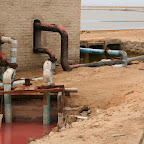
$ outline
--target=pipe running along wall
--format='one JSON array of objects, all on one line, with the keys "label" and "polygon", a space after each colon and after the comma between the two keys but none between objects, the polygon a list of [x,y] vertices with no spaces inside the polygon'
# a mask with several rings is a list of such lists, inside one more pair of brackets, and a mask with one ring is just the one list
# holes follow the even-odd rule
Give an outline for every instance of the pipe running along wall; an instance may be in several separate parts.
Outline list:
[{"label": "pipe running along wall", "polygon": [[[73,69],[74,68],[80,67],[84,67],[88,66],[88,64],[82,64],[73,65],[69,65],[68,62],[68,34],[66,30],[62,26],[58,26],[54,24],[40,24],[42,23],[38,20],[35,20],[34,23],[34,49],[33,49],[35,53],[38,51],[40,51],[42,53],[46,53],[46,50],[39,48],[40,46],[41,48],[41,31],[47,31],[58,32],[61,36],[61,64],[64,71],[69,71]],[[121,61],[117,61],[103,62],[102,63],[100,62],[96,64],[96,63],[93,65],[94,64],[89,64],[90,65],[92,66],[99,65],[99,66],[104,65],[123,64],[122,65],[118,65],[119,67],[126,66],[127,64],[127,54],[123,51],[117,51],[113,52],[112,50],[107,50],[108,53],[114,55],[119,55],[123,57]],[[104,51],[100,52],[104,54]]]},{"label": "pipe running along wall", "polygon": [[38,51],[35,49],[39,48],[40,40],[41,42],[40,37],[40,31],[45,31],[58,32],[61,36],[61,64],[64,71],[68,71],[72,70],[72,68],[68,63],[68,34],[66,30],[66,29],[61,26],[58,26],[54,24],[40,24],[42,23],[38,20],[35,20],[34,23],[34,52]]},{"label": "pipe running along wall", "polygon": [[55,63],[57,59],[56,60],[55,55],[50,49],[38,48],[36,49],[35,47],[34,52],[35,53],[41,53],[48,54],[50,58],[49,60],[52,62],[52,68],[53,74],[55,71],[56,67],[56,63]]}]

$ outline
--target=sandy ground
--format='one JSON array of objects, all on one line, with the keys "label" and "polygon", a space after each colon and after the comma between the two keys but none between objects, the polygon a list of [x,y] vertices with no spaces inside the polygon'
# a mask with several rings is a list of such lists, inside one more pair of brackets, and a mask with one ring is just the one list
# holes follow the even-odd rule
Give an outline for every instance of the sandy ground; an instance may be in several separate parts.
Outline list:
[{"label": "sandy ground", "polygon": [[144,30],[109,30],[107,31],[97,31],[91,32],[87,31],[81,32],[80,40],[93,40],[98,39],[96,40],[104,39],[108,38],[108,39],[112,38],[113,39],[119,39],[123,41],[132,41],[143,42],[144,40],[144,36],[143,38],[144,32]]},{"label": "sandy ground", "polygon": [[[88,120],[81,121],[72,123],[71,125],[67,125],[65,129],[64,127],[61,132],[52,132],[48,135],[44,136],[44,138],[31,142],[31,144],[87,144],[134,144],[138,143],[143,132],[144,124],[144,99],[143,95],[144,87],[144,63],[139,62],[134,62],[126,68],[101,67],[99,68],[79,68],[75,69],[70,72],[65,72],[61,70],[54,76],[53,81],[56,84],[63,84],[67,87],[77,87],[79,91],[78,94],[72,94],[72,96],[66,99],[66,106],[74,107],[79,106],[87,106],[91,109],[92,113]],[[40,81],[35,84],[40,84]]]},{"label": "sandy ground", "polygon": [[[105,66],[106,67],[92,68],[80,68],[74,69],[70,72],[65,72],[60,69],[56,72],[56,74],[53,78],[53,82],[56,84],[63,84],[67,87],[77,87],[79,92],[68,97],[65,98],[65,106],[74,108],[81,106],[88,106],[91,111],[91,116],[89,116],[88,120],[81,120],[77,122],[74,122],[70,125],[66,125],[66,127],[62,128],[61,132],[52,132],[48,135],[46,135],[41,139],[31,142],[31,144],[134,144],[138,143],[143,133],[144,125],[144,63],[140,62],[133,62],[133,64],[128,66],[125,68],[117,68]],[[112,38],[120,39],[124,41],[133,41],[144,42],[144,30],[127,30],[125,31],[118,31],[92,32],[81,32],[81,40]],[[27,77],[32,78],[33,76],[38,77],[42,77],[42,69],[39,69],[32,72],[30,71],[28,75],[25,74],[28,72],[18,72],[17,77]],[[34,82],[34,85],[42,85],[42,80],[40,81]]]}]

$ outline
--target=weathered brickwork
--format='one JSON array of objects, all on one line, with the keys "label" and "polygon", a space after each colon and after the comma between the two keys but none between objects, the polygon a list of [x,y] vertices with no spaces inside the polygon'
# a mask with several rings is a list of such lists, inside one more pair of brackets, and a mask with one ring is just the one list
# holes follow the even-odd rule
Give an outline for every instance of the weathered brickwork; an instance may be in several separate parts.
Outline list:
[{"label": "weathered brickwork", "polygon": [[[18,51],[17,62],[19,66],[18,69],[29,69],[35,67],[42,66],[45,60],[48,59],[48,55],[42,54],[34,54],[33,51],[33,23],[34,19],[38,19],[42,22],[41,23],[62,25],[68,32],[69,36],[69,60],[76,61],[80,60],[79,59],[80,34],[80,10],[81,0],[71,0],[73,1],[67,0],[1,0],[0,5],[0,34],[3,34],[7,36],[13,37],[18,40]],[[60,42],[60,36],[58,33],[46,32],[42,32],[42,47],[51,49],[56,55],[56,57],[59,62],[60,58],[60,51],[61,47]],[[10,46],[7,44],[5,44],[1,46],[1,51],[4,52],[7,56],[7,57],[9,61],[10,50]]]}]

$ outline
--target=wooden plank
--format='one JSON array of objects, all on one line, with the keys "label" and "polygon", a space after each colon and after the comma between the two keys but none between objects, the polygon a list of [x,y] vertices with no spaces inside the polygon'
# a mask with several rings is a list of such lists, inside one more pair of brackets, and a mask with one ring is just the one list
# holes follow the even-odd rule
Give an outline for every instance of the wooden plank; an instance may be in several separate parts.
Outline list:
[{"label": "wooden plank", "polygon": [[0,94],[19,94],[20,95],[24,93],[31,93],[29,94],[33,93],[37,93],[50,92],[62,92],[65,90],[62,88],[54,88],[50,89],[44,89],[30,90],[20,90],[6,91],[0,91]]},{"label": "wooden plank", "polygon": [[3,101],[4,95],[2,95],[1,98],[1,107],[0,114],[4,113],[3,112]]},{"label": "wooden plank", "polygon": [[58,128],[59,129],[63,127],[63,122],[64,124],[63,119],[63,93],[61,92],[59,92],[57,96],[57,100],[58,110],[58,126],[57,124]]},{"label": "wooden plank", "polygon": [[65,92],[69,92],[76,93],[78,92],[78,88],[65,88]]}]

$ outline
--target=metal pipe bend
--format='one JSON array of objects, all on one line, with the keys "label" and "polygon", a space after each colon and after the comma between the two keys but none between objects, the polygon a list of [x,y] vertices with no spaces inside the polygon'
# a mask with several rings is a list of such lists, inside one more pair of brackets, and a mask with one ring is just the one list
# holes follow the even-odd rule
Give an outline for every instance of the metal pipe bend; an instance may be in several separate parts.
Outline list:
[{"label": "metal pipe bend", "polygon": [[119,53],[120,56],[122,56],[122,66],[125,67],[127,66],[127,53],[124,51],[120,50]]},{"label": "metal pipe bend", "polygon": [[9,68],[4,72],[3,79],[3,83],[6,84],[11,84],[13,77],[15,72],[13,68]]},{"label": "metal pipe bend", "polygon": [[69,71],[73,69],[68,63],[68,34],[66,30],[66,29],[61,26],[58,26],[54,24],[40,24],[42,23],[38,20],[35,20],[34,27],[35,30],[47,31],[58,32],[61,36],[61,65],[64,71]]}]

